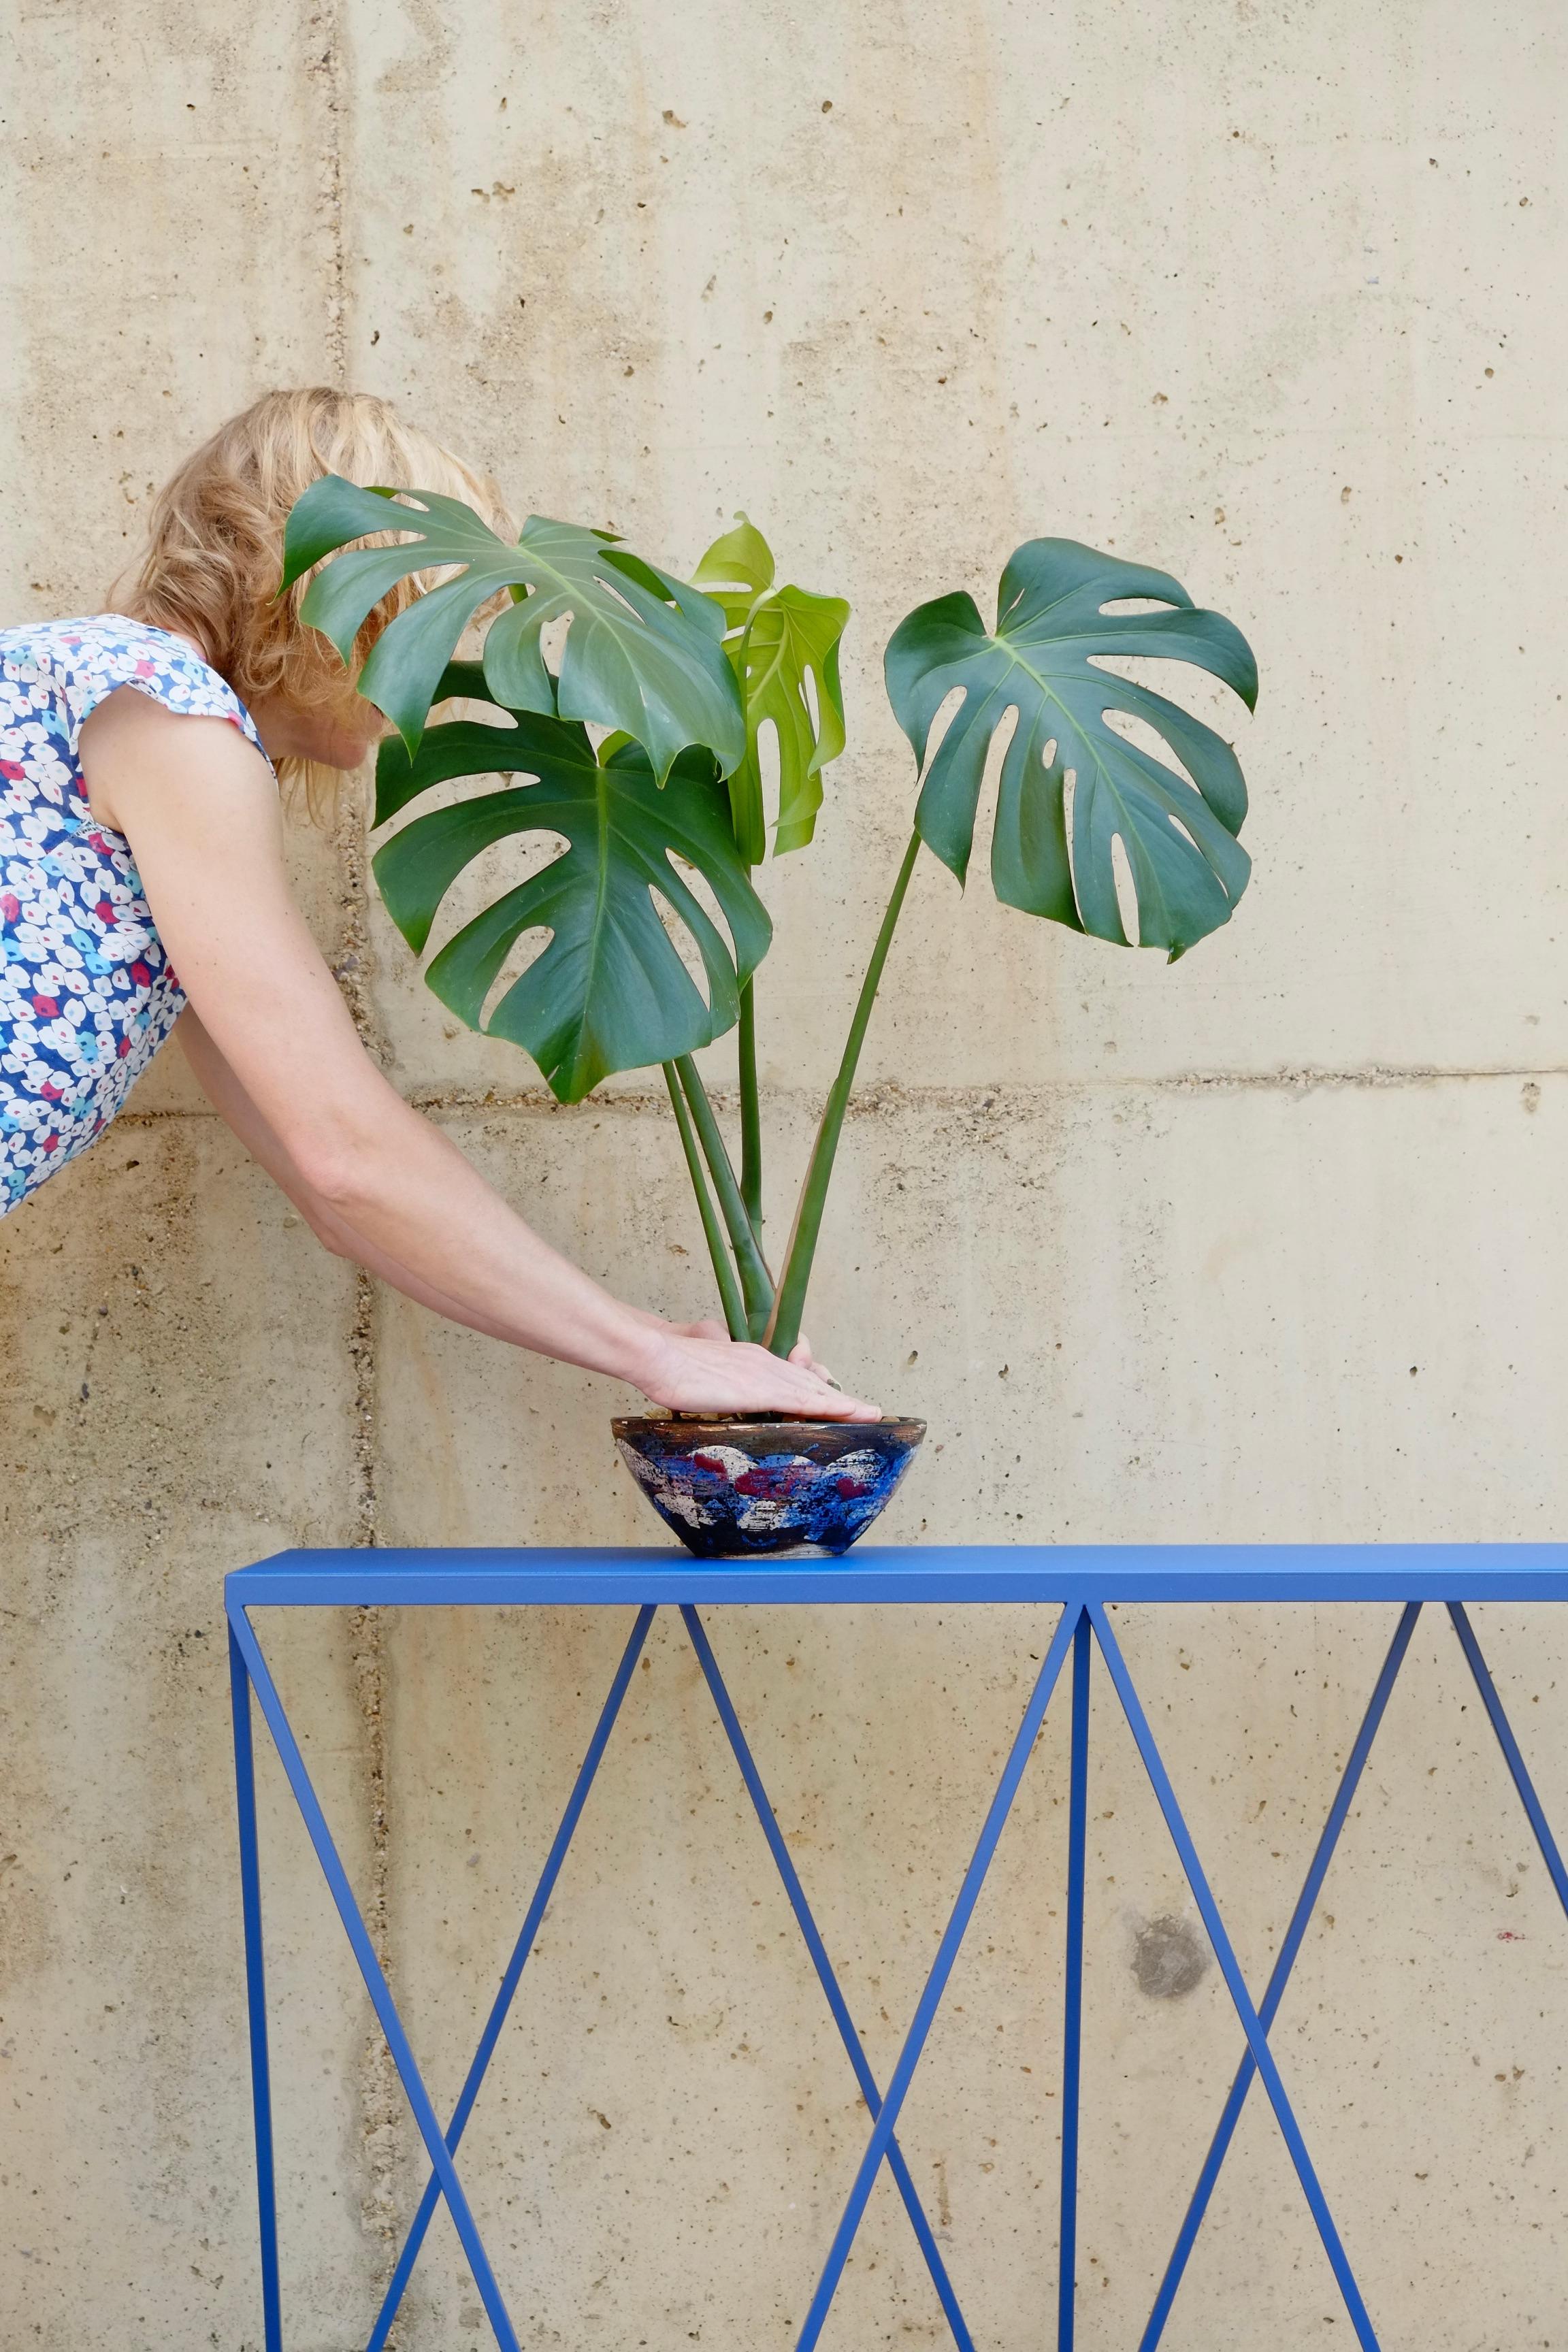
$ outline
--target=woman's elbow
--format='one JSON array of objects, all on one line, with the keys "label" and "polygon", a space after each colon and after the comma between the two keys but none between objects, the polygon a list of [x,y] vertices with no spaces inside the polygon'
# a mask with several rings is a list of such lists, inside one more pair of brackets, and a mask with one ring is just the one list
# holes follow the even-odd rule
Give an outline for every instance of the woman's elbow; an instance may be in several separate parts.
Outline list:
[{"label": "woman's elbow", "polygon": [[351,1260],[358,1255],[358,1237],[347,1222],[310,1186],[304,1181],[298,1168],[291,1168],[285,1175],[279,1174],[280,1186],[318,1244],[331,1255]]},{"label": "woman's elbow", "polygon": [[352,1227],[396,1202],[404,1184],[408,1124],[421,1124],[380,1080],[381,1098],[331,1106],[304,1105],[279,1140],[305,1188],[331,1213]]},{"label": "woman's elbow", "polygon": [[338,1222],[323,1206],[317,1205],[306,1210],[306,1220],[315,1238],[326,1252],[339,1259],[358,1262],[362,1254],[355,1237],[348,1228]]},{"label": "woman's elbow", "polygon": [[289,1139],[289,1155],[306,1188],[328,1211],[348,1215],[372,1202],[376,1195],[374,1152],[363,1145],[339,1135],[311,1136]]}]

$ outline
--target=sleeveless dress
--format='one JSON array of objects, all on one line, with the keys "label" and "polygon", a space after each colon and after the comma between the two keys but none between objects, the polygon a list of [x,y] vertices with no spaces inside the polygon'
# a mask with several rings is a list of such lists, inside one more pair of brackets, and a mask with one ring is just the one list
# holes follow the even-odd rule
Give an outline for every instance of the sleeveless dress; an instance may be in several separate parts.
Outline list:
[{"label": "sleeveless dress", "polygon": [[0,1217],[107,1127],[185,1005],[184,994],[163,952],[125,835],[94,823],[77,750],[80,729],[92,709],[117,688],[128,684],[175,712],[227,719],[261,751],[256,727],[232,690],[184,641],[161,629],[113,615],[0,629]]}]

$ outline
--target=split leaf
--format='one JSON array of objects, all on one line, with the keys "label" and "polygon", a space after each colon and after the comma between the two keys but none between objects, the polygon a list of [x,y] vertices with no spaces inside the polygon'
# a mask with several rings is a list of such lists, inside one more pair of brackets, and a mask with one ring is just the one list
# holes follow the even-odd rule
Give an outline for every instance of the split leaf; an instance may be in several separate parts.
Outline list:
[{"label": "split leaf", "polygon": [[[1102,657],[1140,656],[1188,661],[1225,681],[1251,709],[1258,696],[1255,660],[1239,631],[1219,614],[1198,609],[1172,576],[1063,539],[1036,539],[1017,549],[1002,576],[996,627],[989,632],[967,593],[921,604],[897,629],[886,651],[887,688],[896,714],[922,766],[937,711],[954,688],[963,696],[927,767],[915,820],[923,840],[963,882],[966,876],[987,751],[1007,712],[1017,715],[1003,760],[992,851],[992,883],[1003,902],[1124,945],[1111,846],[1121,840],[1136,895],[1139,943],[1166,948],[1172,959],[1226,921],[1247,883],[1251,861],[1236,838],[1247,807],[1242,772],[1228,742],[1174,702],[1097,666]],[[1118,711],[1147,722],[1187,772],[1184,775],[1106,723]],[[1120,600],[1157,600],[1168,609],[1136,614],[1104,610]],[[1068,772],[1074,776],[1069,847],[1065,793]]]},{"label": "split leaf", "polygon": [[[746,734],[735,677],[723,652],[724,614],[710,598],[645,562],[602,532],[531,515],[515,545],[501,539],[464,502],[437,493],[363,488],[329,475],[308,488],[289,515],[285,543],[285,585],[320,562],[302,605],[303,620],[325,633],[349,664],[358,632],[374,606],[407,573],[448,572],[388,625],[374,646],[357,681],[358,690],[391,719],[412,751],[462,633],[485,604],[504,592],[513,600],[489,623],[484,644],[483,674],[496,700],[512,709],[620,728],[643,745],[660,785],[682,749],[705,746],[726,775],[746,753]],[[546,667],[541,639],[545,626],[570,615],[557,680]],[[354,548],[348,543],[392,530],[403,535],[398,544]]]},{"label": "split leaf", "polygon": [[[523,772],[533,781],[445,805],[409,822],[375,854],[374,873],[388,911],[416,952],[424,950],[443,898],[470,861],[497,841],[542,832],[564,838],[561,854],[466,923],[433,960],[426,977],[435,994],[469,1026],[519,1044],[532,1055],[560,1101],[580,1101],[605,1076],[673,1060],[713,1041],[739,1018],[739,988],[767,951],[772,927],[734,846],[724,785],[709,751],[689,748],[677,758],[662,789],[640,743],[626,742],[601,765],[582,726],[520,710],[510,728],[461,719],[433,727],[413,754],[390,739],[378,755],[377,822],[384,822],[425,792],[456,777]],[[530,929],[548,930],[549,942],[484,1018],[484,1008],[518,940]],[[689,939],[707,989],[697,985],[661,918],[661,905]],[[729,930],[728,940],[679,868],[684,860],[710,887]]]}]

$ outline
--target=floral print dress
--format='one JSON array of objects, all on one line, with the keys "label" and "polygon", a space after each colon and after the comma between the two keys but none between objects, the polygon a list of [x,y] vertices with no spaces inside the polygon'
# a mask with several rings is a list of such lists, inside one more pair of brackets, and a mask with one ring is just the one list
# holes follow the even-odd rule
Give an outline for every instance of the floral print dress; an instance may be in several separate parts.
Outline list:
[{"label": "floral print dress", "polygon": [[77,750],[81,727],[92,709],[117,688],[128,684],[177,713],[226,719],[261,750],[254,724],[232,690],[183,640],[160,629],[112,614],[0,630],[0,1216],[106,1128],[183,1010],[185,997],[162,948],[126,837],[93,820]]}]

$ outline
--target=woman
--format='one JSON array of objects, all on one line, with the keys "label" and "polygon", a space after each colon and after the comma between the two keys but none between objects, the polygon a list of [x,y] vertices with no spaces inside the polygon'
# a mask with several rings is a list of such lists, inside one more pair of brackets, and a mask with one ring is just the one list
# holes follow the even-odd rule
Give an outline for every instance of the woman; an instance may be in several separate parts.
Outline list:
[{"label": "woman", "polygon": [[[330,470],[363,483],[446,490],[500,517],[491,488],[378,399],[319,390],[271,394],[226,425],[174,476],[154,504],[148,551],[113,614],[0,631],[0,1215],[102,1131],[165,1036],[176,1034],[207,1097],[332,1253],[352,1258],[428,1308],[494,1337],[627,1381],[668,1408],[862,1420],[877,1410],[837,1392],[802,1345],[787,1362],[706,1324],[678,1326],[616,1300],[547,1245],[376,1070],[289,893],[276,769],[303,772],[315,795],[323,772],[356,769],[384,729],[323,638],[299,624],[301,585],[278,599],[285,517],[310,481]],[[371,615],[358,657],[418,588],[405,582]]]}]

